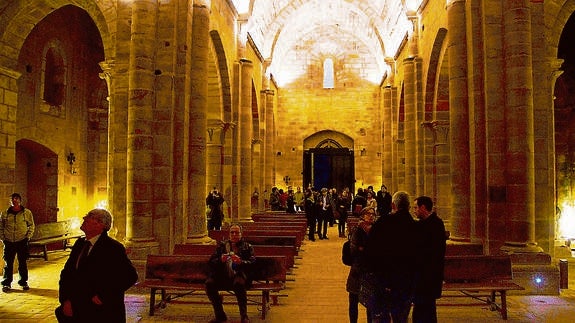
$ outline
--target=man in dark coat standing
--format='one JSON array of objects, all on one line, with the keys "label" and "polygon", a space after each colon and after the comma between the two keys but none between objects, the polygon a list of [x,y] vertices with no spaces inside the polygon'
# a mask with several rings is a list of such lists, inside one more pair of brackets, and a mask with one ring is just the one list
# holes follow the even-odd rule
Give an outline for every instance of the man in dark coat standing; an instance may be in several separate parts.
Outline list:
[{"label": "man in dark coat standing", "polygon": [[107,233],[112,223],[112,215],[104,209],[93,209],[85,216],[81,228],[87,237],[77,240],[72,249],[70,255],[61,272],[59,294],[60,305],[55,311],[58,322],[72,322],[93,323],[109,322],[119,323],[126,322],[126,315],[124,299],[125,291],[135,284],[138,278],[137,272],[127,256],[125,248],[121,243],[109,237]]},{"label": "man in dark coat standing", "polygon": [[414,300],[413,319],[413,323],[437,323],[436,300],[441,297],[444,272],[444,261],[446,246],[446,237],[444,223],[433,210],[433,203],[431,198],[426,196],[421,196],[415,199],[415,213],[418,219],[419,245],[419,263],[417,264],[418,272],[416,280],[416,291]]},{"label": "man in dark coat standing", "polygon": [[410,213],[410,197],[406,192],[400,191],[394,194],[392,198],[392,211],[389,216],[379,217],[370,230],[365,252],[366,271],[374,276],[376,280],[375,285],[377,289],[368,307],[372,316],[370,320],[374,323],[388,322],[401,323],[407,323],[415,288],[417,250],[417,223]]}]

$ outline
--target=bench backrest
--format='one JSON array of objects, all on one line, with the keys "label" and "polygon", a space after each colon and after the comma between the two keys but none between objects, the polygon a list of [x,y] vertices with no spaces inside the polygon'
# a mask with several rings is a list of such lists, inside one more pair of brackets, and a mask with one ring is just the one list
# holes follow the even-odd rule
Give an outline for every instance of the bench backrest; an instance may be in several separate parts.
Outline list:
[{"label": "bench backrest", "polygon": [[[294,261],[296,254],[296,252],[293,247],[289,246],[265,245],[255,245],[253,246],[256,257],[265,256],[282,256],[286,257],[286,268],[290,268],[294,266]],[[216,246],[214,245],[186,244],[176,244],[174,247],[174,255],[210,255],[214,253]]]},{"label": "bench backrest", "polygon": [[444,278],[445,282],[474,282],[502,280],[512,280],[512,271],[511,260],[509,256],[494,256],[472,255],[466,256],[451,256],[445,257]]},{"label": "bench backrest", "polygon": [[[204,283],[209,273],[209,255],[147,255],[145,279],[155,279],[165,281],[176,281],[182,283]],[[281,256],[264,256],[260,257],[256,257],[256,261],[250,269],[252,280],[279,281],[286,281],[286,274],[285,257]]]},{"label": "bench backrest", "polygon": [[[252,231],[248,232],[244,231],[243,238],[247,241],[254,245],[259,245],[263,244],[270,245],[291,245],[295,247],[298,246],[298,238],[296,234],[290,233],[280,233],[269,231],[260,231],[256,232]],[[221,241],[229,239],[229,232],[225,230],[209,230],[209,237],[217,241]]]},{"label": "bench backrest", "polygon": [[37,224],[36,223],[33,237],[29,240],[34,241],[42,239],[57,237],[63,236],[69,233],[70,231],[71,222],[67,220],[63,221],[53,222]]}]

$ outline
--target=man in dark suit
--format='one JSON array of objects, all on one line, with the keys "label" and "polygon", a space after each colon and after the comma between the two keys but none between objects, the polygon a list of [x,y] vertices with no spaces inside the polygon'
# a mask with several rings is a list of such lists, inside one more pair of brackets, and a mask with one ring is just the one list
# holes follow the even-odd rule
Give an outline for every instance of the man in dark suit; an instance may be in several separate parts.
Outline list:
[{"label": "man in dark suit", "polygon": [[136,270],[127,256],[125,248],[121,243],[109,237],[107,233],[112,223],[112,215],[104,209],[93,209],[85,216],[81,228],[87,237],[77,240],[61,273],[59,284],[59,297],[60,305],[55,311],[58,322],[126,322],[126,315],[124,299],[124,294],[138,279]]},{"label": "man in dark suit", "polygon": [[444,223],[433,210],[433,203],[431,198],[426,196],[421,196],[415,199],[415,215],[419,218],[418,225],[419,240],[418,253],[419,263],[417,264],[418,272],[416,282],[416,289],[414,301],[413,318],[413,323],[437,323],[436,303],[436,299],[441,298],[442,290],[444,267],[444,261],[446,246],[446,237]]}]

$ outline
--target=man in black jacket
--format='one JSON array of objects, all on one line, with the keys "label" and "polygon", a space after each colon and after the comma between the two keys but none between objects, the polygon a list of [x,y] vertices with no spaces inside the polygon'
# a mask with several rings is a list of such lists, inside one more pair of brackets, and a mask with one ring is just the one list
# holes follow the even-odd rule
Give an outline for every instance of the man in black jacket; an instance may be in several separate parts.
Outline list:
[{"label": "man in black jacket", "polygon": [[84,323],[119,322],[126,322],[126,315],[124,299],[125,291],[135,284],[138,278],[137,272],[127,256],[125,247],[121,243],[106,235],[112,224],[112,215],[104,209],[92,209],[85,217],[80,229],[85,232],[86,237],[77,240],[72,249],[70,255],[61,272],[59,294],[60,305],[55,311],[58,322],[80,322]]},{"label": "man in black jacket", "polygon": [[409,212],[410,208],[410,196],[405,192],[399,191],[392,196],[392,211],[390,216],[379,217],[372,227],[370,231],[366,247],[366,270],[376,278],[376,290],[368,308],[372,314],[372,323],[386,322],[402,323],[407,321],[411,307],[415,286],[417,247],[417,233],[416,222]]},{"label": "man in black jacket", "polygon": [[419,261],[417,265],[418,271],[416,282],[416,291],[414,300],[413,319],[413,323],[437,323],[436,300],[441,297],[443,280],[444,266],[444,261],[446,246],[446,237],[444,223],[433,210],[433,203],[431,198],[426,196],[421,196],[415,199],[415,212],[418,219],[419,239],[418,255]]}]

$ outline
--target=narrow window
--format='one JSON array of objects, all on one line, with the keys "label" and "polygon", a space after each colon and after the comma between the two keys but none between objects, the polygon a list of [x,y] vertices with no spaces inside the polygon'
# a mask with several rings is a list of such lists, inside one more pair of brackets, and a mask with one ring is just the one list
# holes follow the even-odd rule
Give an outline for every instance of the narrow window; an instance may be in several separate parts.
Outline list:
[{"label": "narrow window", "polygon": [[333,61],[331,58],[327,58],[324,62],[323,67],[323,88],[334,88],[334,70]]},{"label": "narrow window", "polygon": [[65,71],[63,58],[52,48],[47,51],[45,59],[44,82],[44,90],[43,97],[45,102],[52,106],[58,106],[62,105],[64,97],[65,81]]}]

